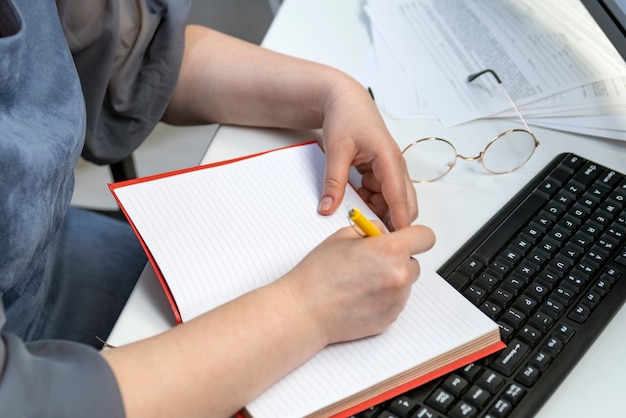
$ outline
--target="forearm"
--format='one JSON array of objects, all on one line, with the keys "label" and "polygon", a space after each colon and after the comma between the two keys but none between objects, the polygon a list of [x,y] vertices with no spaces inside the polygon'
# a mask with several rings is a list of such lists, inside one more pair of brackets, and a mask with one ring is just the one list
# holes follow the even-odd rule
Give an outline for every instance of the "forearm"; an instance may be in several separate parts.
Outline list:
[{"label": "forearm", "polygon": [[186,33],[186,47],[178,83],[163,121],[174,124],[217,123],[257,126],[266,126],[303,129],[320,128],[322,124],[324,109],[335,96],[340,95],[342,89],[363,89],[353,79],[330,67],[283,55],[202,27],[189,26]]},{"label": "forearm", "polygon": [[228,417],[285,374],[309,358],[324,346],[325,342],[309,316],[301,314],[301,308],[286,287],[279,282],[246,295],[194,320],[176,327],[170,331],[147,340],[103,352],[118,380],[128,417],[195,416]]}]

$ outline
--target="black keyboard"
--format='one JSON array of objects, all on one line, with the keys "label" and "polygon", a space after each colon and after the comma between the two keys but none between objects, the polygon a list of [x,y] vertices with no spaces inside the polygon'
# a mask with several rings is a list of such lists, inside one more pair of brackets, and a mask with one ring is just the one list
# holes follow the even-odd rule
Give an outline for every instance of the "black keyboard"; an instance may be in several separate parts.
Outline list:
[{"label": "black keyboard", "polygon": [[508,345],[503,350],[358,414],[357,418],[488,417],[528,417],[536,414],[620,308],[626,297],[626,185],[625,175],[576,155],[560,154],[535,177],[453,256],[440,268],[439,273],[468,299],[499,324],[503,341]]}]

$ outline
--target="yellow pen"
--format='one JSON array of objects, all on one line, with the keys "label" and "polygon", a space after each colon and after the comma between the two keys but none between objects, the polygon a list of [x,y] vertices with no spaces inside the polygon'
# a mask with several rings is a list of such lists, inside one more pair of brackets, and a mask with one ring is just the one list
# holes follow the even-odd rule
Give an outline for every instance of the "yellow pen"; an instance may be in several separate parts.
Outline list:
[{"label": "yellow pen", "polygon": [[349,208],[349,216],[352,221],[367,235],[365,236],[370,236],[383,235],[357,208]]}]

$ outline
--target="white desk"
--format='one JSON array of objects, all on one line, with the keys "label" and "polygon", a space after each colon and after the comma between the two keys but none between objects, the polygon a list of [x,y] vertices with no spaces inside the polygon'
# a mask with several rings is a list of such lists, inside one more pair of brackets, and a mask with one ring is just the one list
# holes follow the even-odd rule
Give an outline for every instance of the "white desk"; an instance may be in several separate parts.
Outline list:
[{"label": "white desk", "polygon": [[[437,234],[437,242],[434,248],[420,258],[436,269],[458,248],[525,183],[558,153],[568,151],[577,153],[621,172],[626,172],[626,142],[603,140],[539,129],[534,129],[541,144],[532,159],[520,170],[512,174],[496,176],[486,174],[479,165],[461,161],[449,175],[436,183],[416,186],[420,208],[419,222],[431,226]],[[368,29],[359,0],[285,0],[264,41],[265,47],[332,65],[355,75],[370,47]],[[622,380],[626,373],[626,360],[622,355],[622,327],[626,326],[626,307],[622,309],[538,415],[542,417],[619,416],[623,406]],[[174,319],[152,270],[147,266],[108,341],[114,345],[124,344],[159,333],[174,326]],[[401,146],[416,138],[435,135],[452,140],[463,155],[476,155],[493,135],[512,126],[508,122],[485,122],[449,129],[432,120],[394,120],[386,118],[390,130]],[[319,137],[319,133],[250,129],[221,126],[204,158],[203,163],[235,157]]]}]

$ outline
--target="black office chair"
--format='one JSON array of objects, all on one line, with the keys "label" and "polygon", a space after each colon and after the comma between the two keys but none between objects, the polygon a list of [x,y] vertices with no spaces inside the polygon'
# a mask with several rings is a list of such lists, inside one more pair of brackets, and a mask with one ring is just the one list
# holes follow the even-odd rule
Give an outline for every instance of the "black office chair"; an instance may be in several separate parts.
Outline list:
[{"label": "black office chair", "polygon": [[137,178],[133,156],[132,154],[124,159],[118,162],[110,164],[109,168],[113,178],[113,182],[118,182],[132,179]]}]

